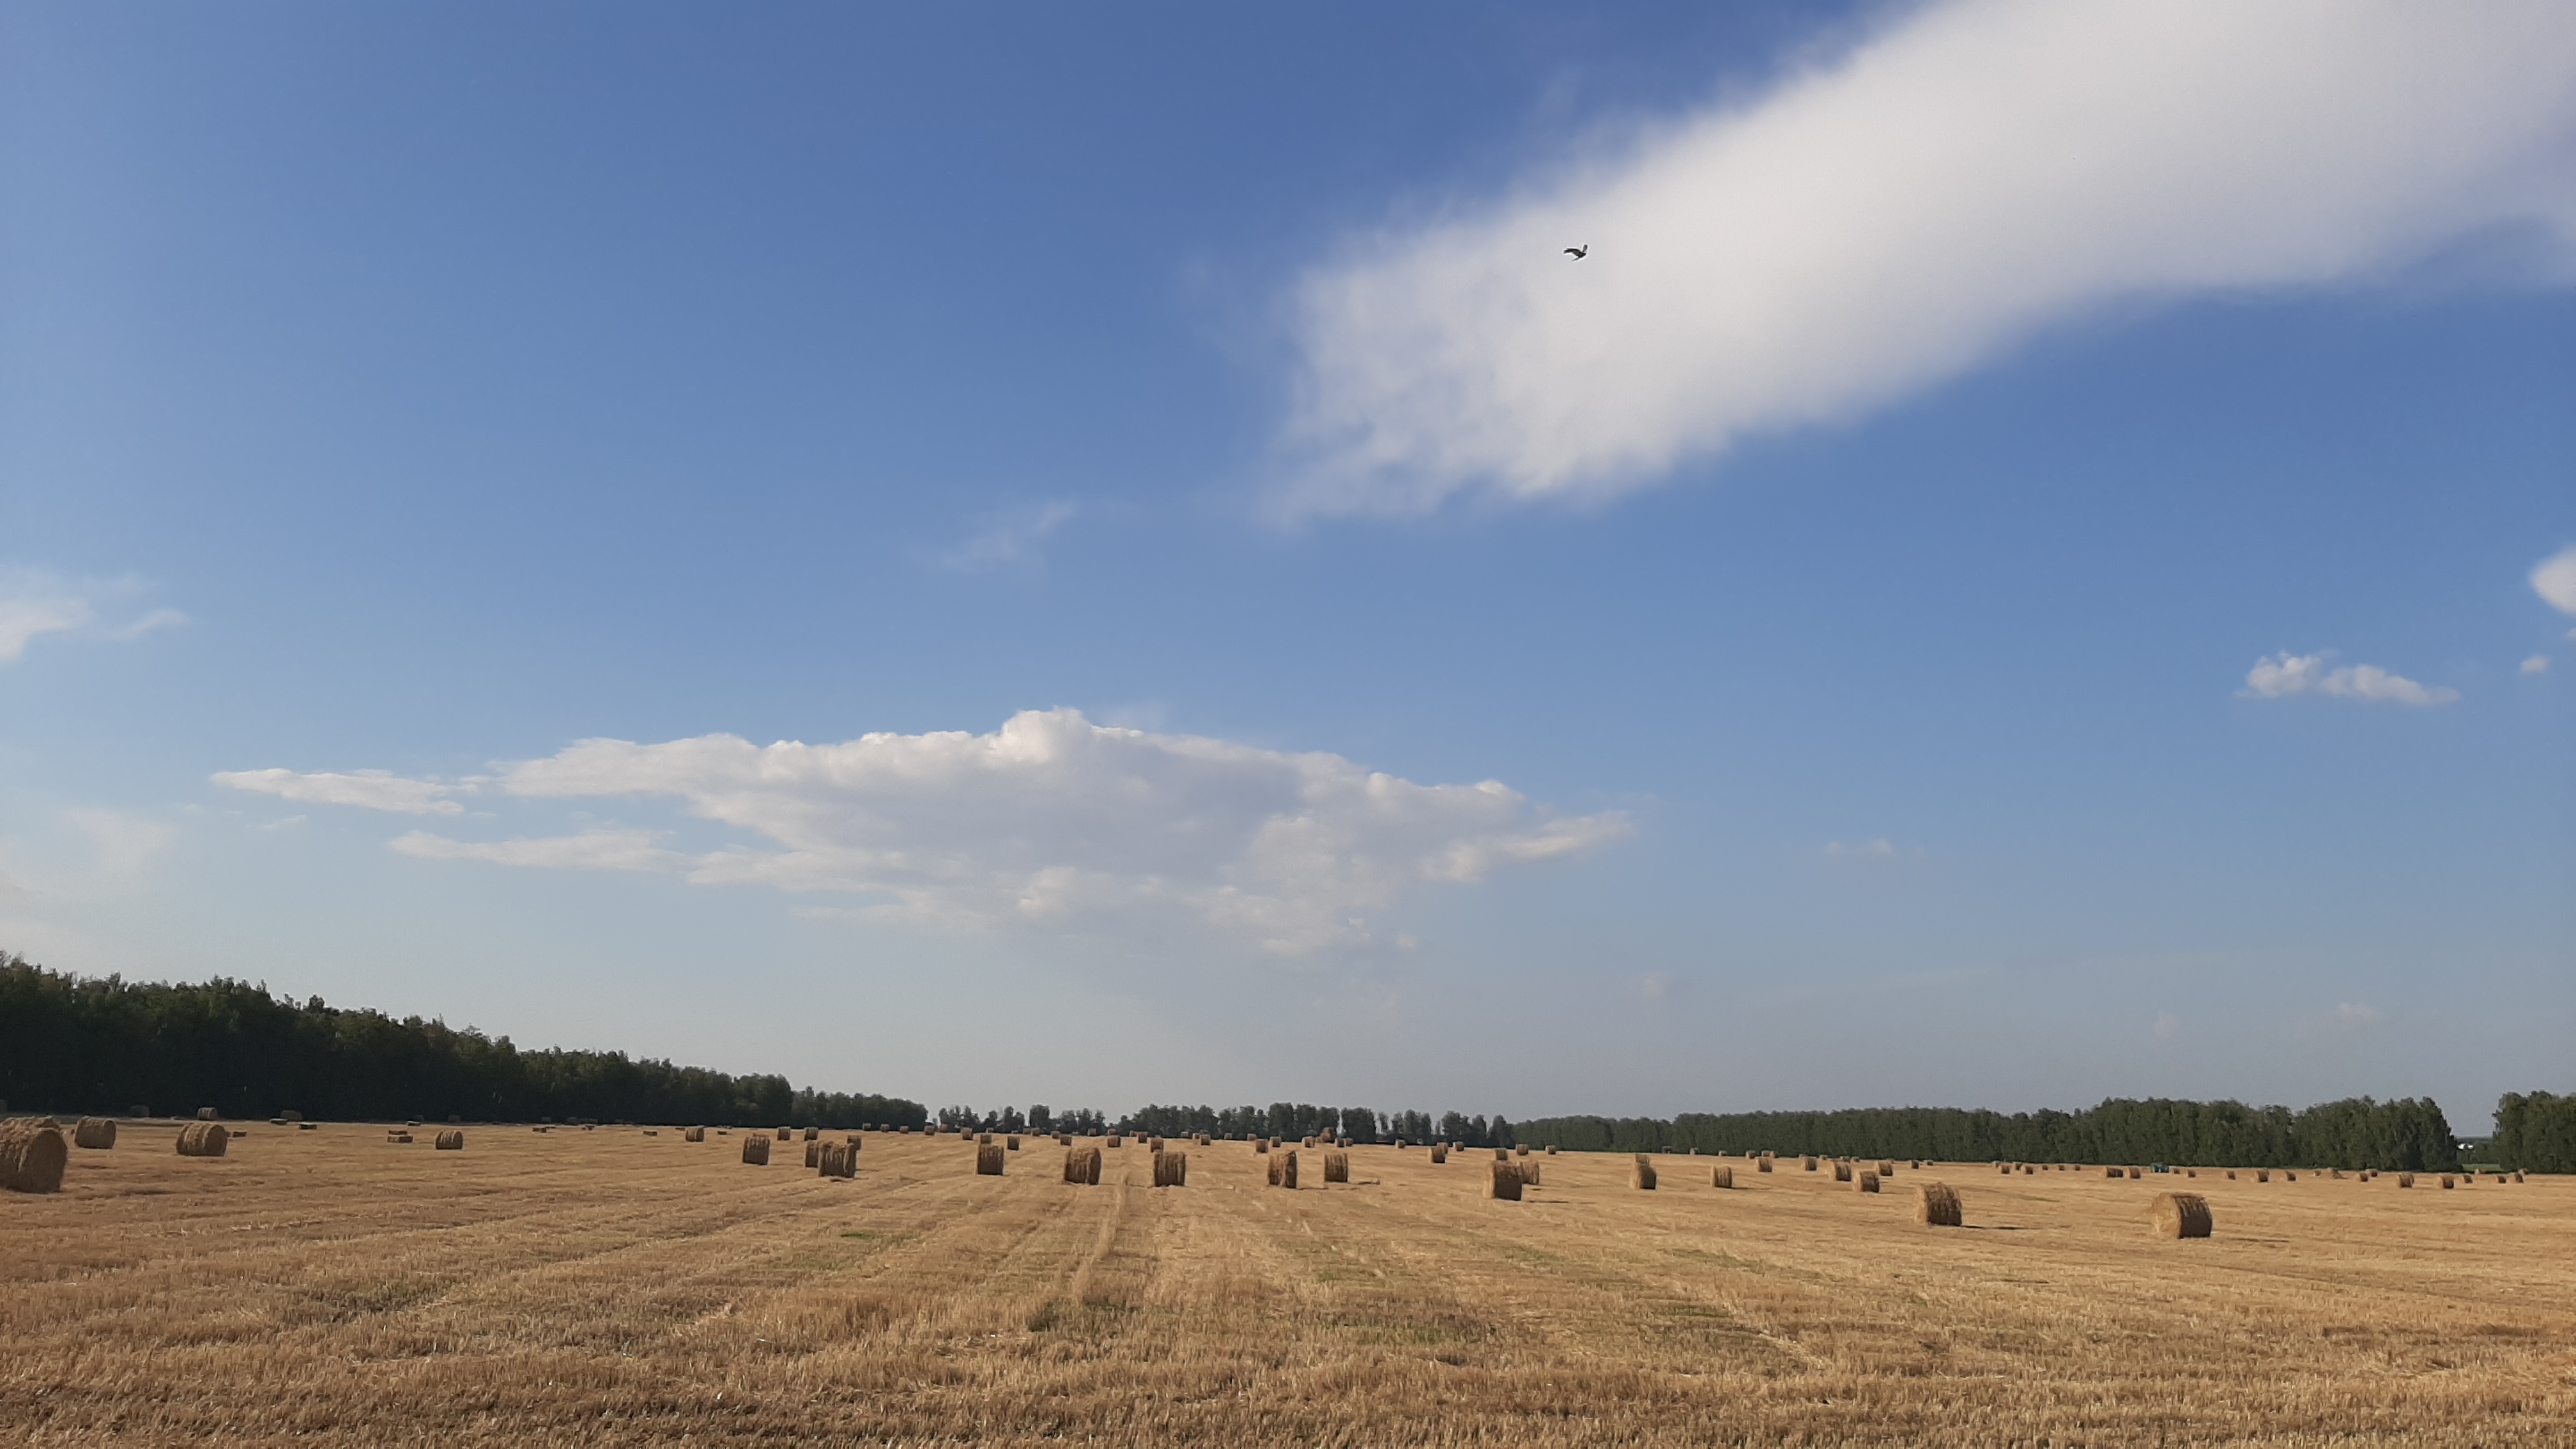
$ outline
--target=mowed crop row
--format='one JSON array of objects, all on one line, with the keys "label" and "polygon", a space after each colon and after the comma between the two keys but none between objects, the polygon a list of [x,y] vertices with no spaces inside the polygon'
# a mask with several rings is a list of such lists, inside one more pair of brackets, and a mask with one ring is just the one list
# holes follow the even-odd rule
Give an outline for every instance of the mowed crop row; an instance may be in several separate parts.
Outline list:
[{"label": "mowed crop row", "polygon": [[[2576,1181],[2551,1178],[2441,1192],[2308,1174],[2264,1183],[2201,1171],[2214,1237],[2157,1239],[2149,1205],[2178,1179],[1902,1163],[1877,1195],[1788,1162],[1711,1187],[1712,1158],[1659,1157],[1656,1191],[1638,1191],[1628,1155],[1558,1153],[1517,1202],[1486,1197],[1492,1154],[1351,1146],[1347,1180],[1269,1187],[1268,1158],[1241,1142],[1190,1144],[1185,1186],[1157,1190],[1146,1145],[1104,1148],[1098,1186],[1065,1181],[1064,1148],[1037,1136],[982,1174],[973,1140],[866,1133],[851,1179],[819,1176],[783,1147],[764,1166],[743,1162],[739,1135],[469,1128],[462,1151],[389,1141],[382,1127],[250,1128],[222,1158],[180,1158],[173,1124],[126,1125],[111,1151],[73,1151],[60,1194],[0,1196],[0,1425],[30,1444],[485,1441],[746,1444],[814,1438],[921,1443],[1515,1444],[2332,1442],[2351,1437],[2484,1445],[2561,1444],[2576,1409]],[[1958,1191],[1965,1228],[1918,1226],[1909,1187],[1925,1179]]]}]

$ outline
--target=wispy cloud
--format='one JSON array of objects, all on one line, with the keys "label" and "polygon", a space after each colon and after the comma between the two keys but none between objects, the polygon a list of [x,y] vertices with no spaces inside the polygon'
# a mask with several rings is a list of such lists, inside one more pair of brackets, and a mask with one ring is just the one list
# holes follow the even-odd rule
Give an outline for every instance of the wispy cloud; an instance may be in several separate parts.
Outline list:
[{"label": "wispy cloud", "polygon": [[2569,545],[2534,567],[2529,576],[2530,585],[2549,604],[2565,614],[2576,615],[2576,545]]},{"label": "wispy cloud", "polygon": [[278,767],[246,771],[217,772],[209,778],[217,785],[309,803],[345,805],[391,812],[423,814],[459,814],[464,807],[449,796],[472,792],[474,783],[452,784],[402,777],[380,770],[364,770],[348,773],[301,773]]},{"label": "wispy cloud", "polygon": [[999,513],[988,518],[981,529],[962,543],[933,555],[933,562],[942,568],[966,573],[989,572],[1028,567],[1039,561],[1041,544],[1078,514],[1079,506],[1071,501],[1053,501]]},{"label": "wispy cloud", "polygon": [[[487,788],[526,800],[668,796],[696,816],[749,832],[749,842],[692,854],[666,850],[657,831],[620,829],[479,843],[414,831],[393,843],[405,855],[539,867],[684,871],[694,882],[856,895],[866,917],[948,929],[1070,927],[1177,914],[1289,955],[1369,939],[1368,919],[1418,888],[1477,883],[1498,871],[1547,863],[1596,849],[1629,833],[1623,814],[1554,815],[1498,782],[1424,786],[1324,753],[1289,754],[1214,739],[1103,726],[1066,709],[1021,712],[992,733],[869,734],[837,745],[755,744],[727,734],[647,744],[595,739],[505,770]],[[367,775],[286,777],[292,786],[378,809],[445,810],[444,785]],[[234,776],[266,789],[282,771]]]},{"label": "wispy cloud", "polygon": [[2442,686],[2427,686],[2373,665],[2330,666],[2331,652],[2299,656],[2285,652],[2260,659],[2247,674],[2240,696],[2250,698],[2280,698],[2309,693],[2341,698],[2424,707],[2451,703],[2460,697],[2458,690]]},{"label": "wispy cloud", "polygon": [[1471,489],[1511,499],[1615,495],[1756,433],[1844,419],[1979,366],[2042,329],[2119,302],[2366,281],[2490,228],[2528,227],[2560,266],[2576,233],[2576,27],[2552,0],[2462,6],[2394,1],[1954,0],[1892,9],[1893,22],[1829,63],[1800,71],[1760,98],[1679,118],[1612,154],[1579,160],[1494,202],[1364,238],[1303,280],[1293,301],[1302,366],[1299,410],[1286,442],[1299,467],[1275,504],[1282,514],[1414,512]]},{"label": "wispy cloud", "polygon": [[2551,659],[2545,654],[2535,654],[2525,658],[2519,666],[2520,672],[2527,675],[2534,675],[2546,672],[2551,666]]},{"label": "wispy cloud", "polygon": [[66,634],[122,641],[187,622],[186,616],[173,608],[154,608],[121,622],[112,621],[111,614],[147,587],[138,581],[81,579],[36,569],[0,568],[0,663],[19,661],[32,641],[47,634]]}]

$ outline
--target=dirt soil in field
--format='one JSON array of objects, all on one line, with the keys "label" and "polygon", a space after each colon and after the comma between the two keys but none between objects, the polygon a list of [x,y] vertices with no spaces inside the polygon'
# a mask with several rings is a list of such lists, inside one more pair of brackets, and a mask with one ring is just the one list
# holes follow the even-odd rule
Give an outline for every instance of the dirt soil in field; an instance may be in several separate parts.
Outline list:
[{"label": "dirt soil in field", "polygon": [[[1108,1149],[1099,1187],[1066,1185],[1054,1139],[1026,1136],[1002,1177],[976,1176],[972,1140],[867,1133],[855,1181],[802,1170],[803,1142],[775,1143],[769,1166],[742,1164],[739,1133],[468,1126],[463,1152],[389,1143],[382,1126],[249,1127],[220,1161],[175,1156],[176,1123],[125,1123],[112,1151],[76,1151],[59,1196],[0,1196],[0,1443],[770,1445],[824,1443],[1284,1446],[1702,1444],[2149,1445],[2402,1443],[2557,1447],[2576,1443],[2576,1179],[2438,1186],[2212,1172],[2115,1181],[2076,1171],[2000,1176],[1989,1163],[1899,1170],[1875,1197],[1788,1162],[1769,1175],[1733,1158],[1734,1190],[1710,1186],[1710,1157],[1660,1156],[1658,1190],[1632,1190],[1625,1155],[1543,1155],[1543,1184],[1515,1204],[1482,1197],[1490,1153],[1353,1147],[1350,1183],[1326,1186],[1314,1151],[1295,1191],[1270,1188],[1248,1143],[1189,1146],[1187,1185],[1155,1190],[1145,1146]],[[2215,1210],[2209,1241],[2153,1239],[2148,1205],[2163,1190],[2200,1191]],[[1965,1228],[1916,1226],[1911,1186],[1938,1178],[1962,1193]]]}]

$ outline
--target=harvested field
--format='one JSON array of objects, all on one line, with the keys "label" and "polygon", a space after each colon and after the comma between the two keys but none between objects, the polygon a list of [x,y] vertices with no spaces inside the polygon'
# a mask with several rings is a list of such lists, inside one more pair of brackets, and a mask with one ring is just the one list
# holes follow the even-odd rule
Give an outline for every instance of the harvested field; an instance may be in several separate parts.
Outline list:
[{"label": "harvested field", "polygon": [[0,1423],[30,1445],[245,1443],[951,1444],[1540,1445],[2167,1443],[2562,1445],[2576,1398],[2576,1179],[2401,1192],[2393,1179],[2196,1180],[2216,1223],[2209,1240],[2158,1240],[2149,1214],[2173,1176],[1994,1175],[1987,1164],[1927,1164],[1963,1197],[1963,1229],[1917,1227],[1909,1191],[1866,1195],[1803,1171],[1631,1189],[1628,1154],[1563,1153],[1517,1203],[1484,1197],[1494,1161],[1355,1145],[1348,1182],[1266,1188],[1264,1155],[1207,1152],[1182,1188],[1157,1192],[1144,1146],[1108,1149],[1097,1189],[1036,1172],[983,1177],[956,1141],[874,1134],[851,1181],[745,1167],[734,1145],[610,1128],[579,1134],[478,1131],[466,1153],[387,1141],[383,1125],[249,1130],[222,1159],[177,1156],[174,1123],[125,1123],[114,1151],[73,1153],[57,1195],[0,1194]]}]

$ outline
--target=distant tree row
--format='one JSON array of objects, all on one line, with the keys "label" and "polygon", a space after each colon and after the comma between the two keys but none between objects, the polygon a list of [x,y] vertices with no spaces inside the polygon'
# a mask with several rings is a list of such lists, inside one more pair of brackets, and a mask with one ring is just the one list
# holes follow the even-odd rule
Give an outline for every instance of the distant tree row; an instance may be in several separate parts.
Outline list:
[{"label": "distant tree row", "polygon": [[2496,1162],[2508,1169],[2554,1173],[2576,1173],[2576,1096],[2536,1092],[2527,1094],[2508,1093],[2500,1099],[2492,1148]]},{"label": "distant tree row", "polygon": [[[2378,1102],[2358,1097],[2293,1111],[2285,1107],[2250,1107],[2234,1101],[2108,1100],[2089,1110],[2007,1114],[1960,1108],[1880,1108],[1824,1112],[1686,1113],[1673,1119],[1576,1117],[1542,1119],[1520,1125],[1522,1141],[1572,1150],[1746,1152],[1963,1161],[2150,1163],[2202,1166],[2365,1168],[2415,1171],[2457,1168],[2457,1145],[2440,1107],[2429,1098]],[[2576,1139],[2563,1124],[2556,1142],[2576,1150]]]},{"label": "distant tree row", "polygon": [[0,1101],[57,1112],[112,1113],[142,1105],[177,1113],[211,1105],[226,1116],[256,1118],[294,1109],[314,1118],[349,1120],[566,1120],[700,1122],[715,1124],[921,1125],[926,1117],[920,1104],[894,1098],[800,1090],[778,1075],[734,1075],[608,1052],[519,1049],[509,1040],[422,1020],[272,996],[266,988],[221,978],[197,984],[152,984],[58,974],[0,952]]},{"label": "distant tree row", "polygon": [[1344,1136],[1356,1142],[1412,1141],[1453,1141],[1475,1146],[1509,1145],[1515,1140],[1513,1123],[1498,1115],[1492,1118],[1448,1112],[1436,1119],[1421,1111],[1382,1113],[1368,1107],[1328,1107],[1276,1102],[1265,1108],[1250,1106],[1225,1108],[1148,1105],[1118,1120],[1119,1129],[1163,1136],[1179,1136],[1202,1132],[1217,1136],[1301,1139],[1310,1136]]}]

